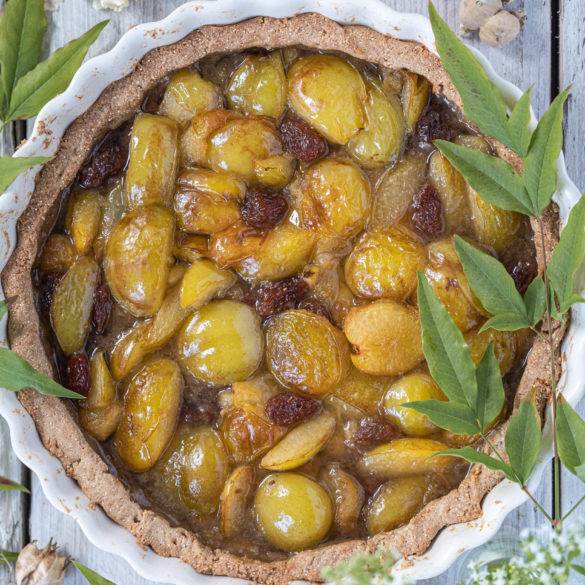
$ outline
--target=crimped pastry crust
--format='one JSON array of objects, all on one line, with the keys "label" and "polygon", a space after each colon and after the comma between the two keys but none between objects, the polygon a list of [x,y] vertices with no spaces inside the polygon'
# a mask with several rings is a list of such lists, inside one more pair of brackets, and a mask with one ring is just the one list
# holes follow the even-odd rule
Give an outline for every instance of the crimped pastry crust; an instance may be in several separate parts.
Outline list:
[{"label": "crimped pastry crust", "polygon": [[[202,27],[175,44],[155,49],[148,53],[128,76],[111,84],[91,107],[66,130],[55,158],[40,171],[30,204],[18,222],[16,249],[1,276],[6,298],[14,298],[10,308],[9,339],[12,349],[46,374],[54,374],[45,350],[42,332],[33,297],[32,268],[39,251],[57,216],[61,192],[71,183],[96,142],[106,133],[134,115],[148,91],[170,72],[187,66],[212,53],[241,51],[251,47],[273,48],[300,45],[319,50],[335,50],[390,68],[405,68],[424,76],[432,82],[435,92],[440,92],[460,107],[462,102],[436,56],[419,43],[401,41],[361,26],[343,26],[319,14],[310,13],[284,19],[260,17],[231,25]],[[148,546],[162,556],[179,558],[201,573],[239,577],[267,585],[280,585],[296,579],[320,582],[321,568],[337,563],[358,551],[373,551],[379,546],[395,548],[406,556],[422,554],[428,549],[437,533],[446,526],[480,518],[482,498],[502,479],[501,474],[475,466],[457,489],[429,504],[405,526],[369,539],[332,544],[299,553],[283,561],[267,562],[245,558],[201,544],[195,534],[183,528],[172,527],[167,520],[153,511],[145,510],[133,501],[123,483],[110,473],[106,464],[91,446],[77,424],[75,411],[63,401],[28,390],[19,394],[21,402],[33,418],[45,447],[61,461],[68,475],[76,481],[93,504],[100,506],[111,519],[129,530],[142,545]],[[530,353],[517,393],[516,403],[535,387],[542,405],[548,395],[547,346],[537,339]],[[554,245],[558,230],[556,213],[551,211],[546,217],[544,235],[549,252]],[[501,145],[495,144],[500,156],[518,166],[519,160]],[[502,445],[506,422],[493,432],[493,441]],[[565,329],[560,328],[554,333],[558,344],[561,340]],[[539,236],[538,226],[534,223],[535,238]]]}]

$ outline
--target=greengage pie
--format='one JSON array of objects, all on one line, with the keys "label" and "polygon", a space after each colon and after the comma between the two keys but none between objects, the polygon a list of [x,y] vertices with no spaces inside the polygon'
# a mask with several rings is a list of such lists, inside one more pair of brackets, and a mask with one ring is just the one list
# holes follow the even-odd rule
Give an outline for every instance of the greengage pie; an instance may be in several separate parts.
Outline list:
[{"label": "greengage pie", "polygon": [[[405,402],[446,399],[428,372],[423,355],[416,294],[417,276],[422,272],[464,336],[477,363],[492,342],[510,400],[500,419],[504,421],[515,398],[540,385],[541,347],[528,332],[478,332],[488,316],[469,287],[453,245],[454,233],[503,260],[522,292],[539,269],[530,222],[518,214],[496,208],[475,192],[432,144],[440,138],[517,161],[503,146],[485,139],[461,115],[459,98],[436,57],[421,45],[392,39],[364,27],[342,26],[314,13],[287,19],[259,18],[233,25],[198,29],[180,42],[151,51],[127,77],[112,84],[66,132],[57,155],[41,172],[32,200],[19,225],[19,244],[2,278],[7,296],[18,296],[11,310],[10,339],[13,349],[86,398],[79,405],[25,391],[21,397],[45,443],[89,497],[112,518],[161,555],[181,558],[200,572],[241,577],[265,584],[319,579],[321,569],[356,552],[387,545],[406,555],[424,553],[441,527],[479,517],[482,497],[499,481],[498,474],[434,453],[474,441],[439,429]],[[545,239],[554,241],[554,220],[548,218]],[[502,441],[500,426],[492,432],[495,442]]]}]

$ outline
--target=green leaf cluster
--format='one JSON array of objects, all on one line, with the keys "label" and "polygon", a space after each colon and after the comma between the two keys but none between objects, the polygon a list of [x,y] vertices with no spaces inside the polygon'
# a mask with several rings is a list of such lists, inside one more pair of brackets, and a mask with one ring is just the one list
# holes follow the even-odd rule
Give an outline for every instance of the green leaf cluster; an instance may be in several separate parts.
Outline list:
[{"label": "green leaf cluster", "polygon": [[[462,99],[466,115],[485,134],[504,144],[518,155],[522,163],[514,166],[497,157],[444,141],[436,141],[436,146],[465,179],[484,199],[501,208],[529,216],[540,221],[557,187],[557,163],[563,140],[563,107],[569,95],[568,87],[558,96],[531,132],[530,89],[510,109],[499,90],[489,79],[479,62],[450,29],[430,3],[429,10],[439,55]],[[573,207],[556,247],[547,262],[543,276],[533,280],[522,297],[510,276],[498,260],[459,237],[455,237],[455,247],[471,289],[491,317],[481,328],[509,331],[531,328],[535,330],[546,314],[559,321],[574,303],[585,301],[577,292],[579,273],[585,259],[585,197]],[[416,403],[409,406],[426,414],[439,426],[458,432],[485,431],[488,418],[484,412],[483,419],[480,404],[497,404],[499,390],[489,376],[499,377],[485,355],[473,374],[473,366],[460,334],[437,299],[430,297],[431,290],[427,283],[420,282],[419,296],[424,351],[431,373],[450,400],[441,405]],[[535,465],[541,441],[540,420],[533,404],[526,400],[510,420],[505,440],[508,461],[477,452],[470,447],[447,451],[452,455],[501,471],[512,480],[524,485]],[[562,398],[557,406],[556,439],[561,460],[570,471],[585,481],[585,422]]]},{"label": "green leaf cluster", "polygon": [[455,235],[455,248],[470,287],[483,306],[492,316],[482,327],[482,331],[491,328],[503,331],[512,331],[534,327],[542,320],[546,307],[546,289],[543,279],[538,277],[531,283],[523,298],[519,293],[512,278],[503,265],[497,259],[473,246],[460,237]]},{"label": "green leaf cluster", "polygon": [[47,26],[43,0],[13,0],[6,3],[0,22],[0,118],[5,123],[15,120],[29,118],[36,115],[47,102],[66,89],[91,46],[109,21],[102,21],[80,37],[68,43],[41,62],[42,45]]},{"label": "green leaf cluster", "polygon": [[[13,0],[7,2],[0,18],[0,129],[9,122],[36,116],[45,104],[66,89],[90,48],[109,21],[100,22],[80,37],[70,42],[50,55],[46,60],[40,62],[43,40],[47,27],[43,0]],[[47,157],[0,157],[0,194],[6,189],[18,175],[33,166],[47,162]]]},{"label": "green leaf cluster", "polygon": [[570,472],[578,477],[581,481],[585,482],[585,422],[566,400],[561,398],[557,407],[557,415],[556,426],[557,440],[559,455],[563,464]]},{"label": "green leaf cluster", "polygon": [[536,409],[531,401],[525,400],[521,404],[516,413],[510,418],[505,438],[505,447],[509,462],[503,460],[475,450],[471,447],[467,447],[442,451],[436,455],[449,455],[463,459],[473,464],[481,464],[490,469],[504,473],[506,477],[512,481],[524,486],[527,482],[537,462],[541,444],[541,433],[540,418]]},{"label": "green leaf cluster", "polygon": [[513,166],[499,158],[474,149],[437,140],[436,145],[444,155],[482,197],[501,208],[531,216],[540,217],[549,204],[556,189],[557,177],[557,160],[561,152],[563,137],[563,107],[569,95],[569,87],[560,93],[539,122],[533,133],[530,128],[531,117],[530,108],[531,89],[525,92],[510,111],[501,92],[489,78],[478,60],[441,19],[434,6],[430,3],[429,12],[438,51],[444,66],[461,96],[467,117],[476,124],[480,131],[504,144],[525,161],[522,173],[517,172]]},{"label": "green leaf cluster", "polygon": [[[499,366],[491,343],[476,368],[462,334],[424,276],[419,273],[418,296],[423,349],[430,372],[447,397],[447,401],[430,400],[408,403],[404,405],[428,416],[435,425],[455,433],[469,435],[479,434],[486,438],[486,434],[504,407],[505,397]],[[440,453],[458,457],[504,473],[510,480],[525,485],[537,461],[541,443],[540,417],[531,401],[524,401],[518,410],[510,419],[505,439],[505,444],[509,462],[468,447],[447,450]],[[493,296],[486,296],[487,304],[501,302],[502,290],[497,289]],[[459,238],[458,243],[467,254],[476,249]],[[482,264],[475,264],[474,269],[481,273]],[[520,312],[520,303],[509,305]],[[516,290],[513,283],[508,285]]]},{"label": "green leaf cluster", "polygon": [[421,324],[423,349],[430,373],[447,397],[448,401],[429,400],[408,403],[406,406],[424,414],[429,417],[434,424],[455,433],[471,435],[486,432],[502,410],[505,400],[504,390],[497,361],[491,344],[485,352],[479,364],[475,366],[469,349],[462,334],[424,276],[419,273],[418,292],[418,300]]},{"label": "green leaf cluster", "polygon": [[[533,133],[530,128],[530,89],[521,97],[510,111],[501,92],[488,78],[480,63],[440,17],[431,3],[429,9],[438,51],[445,67],[462,98],[466,115],[485,133],[512,149],[523,161],[523,170],[519,172],[510,164],[496,156],[483,153],[471,148],[440,140],[435,142],[436,146],[465,179],[484,199],[501,208],[539,219],[551,201],[557,185],[557,163],[563,140],[563,107],[569,95],[569,87],[560,93],[539,121]],[[576,302],[582,302],[581,297],[575,293],[575,274],[585,258],[585,204],[582,199],[573,209],[548,268],[552,290],[551,298],[555,317],[560,318]],[[526,294],[523,310],[516,295],[508,299],[517,306],[507,308],[500,298],[495,311],[486,306],[493,316],[489,323],[491,327],[502,330],[513,330],[535,325],[543,316],[546,304],[546,283],[535,282]],[[489,265],[484,260],[483,265],[490,269],[490,278],[502,273],[493,262]],[[471,282],[472,286],[481,286],[487,296],[487,286]]]}]

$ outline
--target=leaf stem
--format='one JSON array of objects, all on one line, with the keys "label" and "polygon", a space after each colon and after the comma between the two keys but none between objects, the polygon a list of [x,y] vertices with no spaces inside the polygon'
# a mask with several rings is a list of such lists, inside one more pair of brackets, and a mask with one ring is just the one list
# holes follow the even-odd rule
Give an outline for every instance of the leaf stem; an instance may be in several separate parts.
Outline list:
[{"label": "leaf stem", "polygon": [[[519,484],[522,490],[550,523],[553,525],[555,524],[555,520],[544,508],[536,499],[531,493],[527,487],[518,478],[516,474],[512,468],[512,472],[514,475],[516,484]],[[481,436],[501,462],[507,465],[508,464],[492,442],[490,440],[488,436],[481,432]]]},{"label": "leaf stem", "polygon": [[577,509],[585,500],[585,495],[583,495],[571,509],[565,514],[563,516],[561,520],[564,521],[572,515]]},{"label": "leaf stem", "polygon": [[552,319],[551,302],[551,288],[548,276],[548,266],[542,217],[538,217],[538,222],[540,234],[540,242],[543,261],[543,277],[546,292],[545,296],[546,300],[546,307],[545,316],[547,331],[547,337],[549,348],[550,372],[551,396],[552,429],[553,435],[553,496],[554,502],[553,517],[556,525],[562,523],[562,516],[560,496],[560,462],[558,450],[557,433],[557,408],[558,402],[556,382],[556,361]]}]

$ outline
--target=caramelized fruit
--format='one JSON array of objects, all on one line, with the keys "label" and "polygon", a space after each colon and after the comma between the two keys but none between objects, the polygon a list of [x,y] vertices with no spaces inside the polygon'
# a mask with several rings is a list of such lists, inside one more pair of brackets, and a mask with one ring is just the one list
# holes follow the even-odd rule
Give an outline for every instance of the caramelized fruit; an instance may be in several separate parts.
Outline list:
[{"label": "caramelized fruit", "polygon": [[195,312],[180,333],[178,340],[178,350],[180,362],[185,369],[196,378],[208,383],[218,386],[244,380],[256,371],[262,358],[264,347],[264,337],[260,327],[260,321],[255,311],[245,304],[229,300],[213,301]]},{"label": "caramelized fruit", "polygon": [[151,91],[137,116],[102,138],[63,195],[63,205],[35,267],[40,317],[52,328],[53,355],[64,384],[86,398],[77,404],[79,426],[95,441],[135,499],[197,534],[202,545],[264,560],[336,539],[364,538],[406,524],[421,507],[458,483],[464,471],[457,459],[431,456],[440,450],[476,441],[440,430],[405,403],[446,398],[428,374],[423,355],[416,294],[417,274],[422,272],[466,338],[473,360],[478,363],[490,343],[511,387],[529,341],[528,332],[479,332],[488,315],[471,291],[452,243],[455,233],[487,249],[502,260],[522,291],[538,267],[528,220],[492,206],[471,189],[431,142],[440,137],[491,154],[490,144],[463,123],[451,103],[434,94],[430,81],[411,71],[389,69],[340,54],[315,53],[301,46],[269,51],[260,47],[238,54],[213,54],[174,72]]},{"label": "caramelized fruit", "polygon": [[336,328],[324,317],[304,310],[288,310],[270,319],[266,331],[267,344],[266,351],[266,361],[271,372],[280,383],[291,389],[318,396],[330,392],[344,380],[349,368],[349,348],[346,340],[341,331]]},{"label": "caramelized fruit", "polygon": [[366,85],[359,72],[348,62],[338,57],[330,55],[312,55],[300,58],[293,63],[288,72],[288,81],[289,103],[295,113],[313,126],[331,142],[338,144],[345,144],[366,125],[366,113],[364,107],[367,97]]},{"label": "caramelized fruit", "polygon": [[254,505],[258,524],[267,539],[276,547],[285,551],[294,551],[309,548],[318,544],[327,536],[333,521],[333,508],[331,499],[323,487],[314,481],[297,473],[281,473],[268,475],[257,489]]},{"label": "caramelized fruit", "polygon": [[123,462],[133,471],[140,473],[151,469],[156,463],[173,437],[179,414],[183,383],[179,367],[175,362],[163,358],[151,362],[143,367],[132,377],[125,392],[122,418],[115,434],[115,446]]}]

